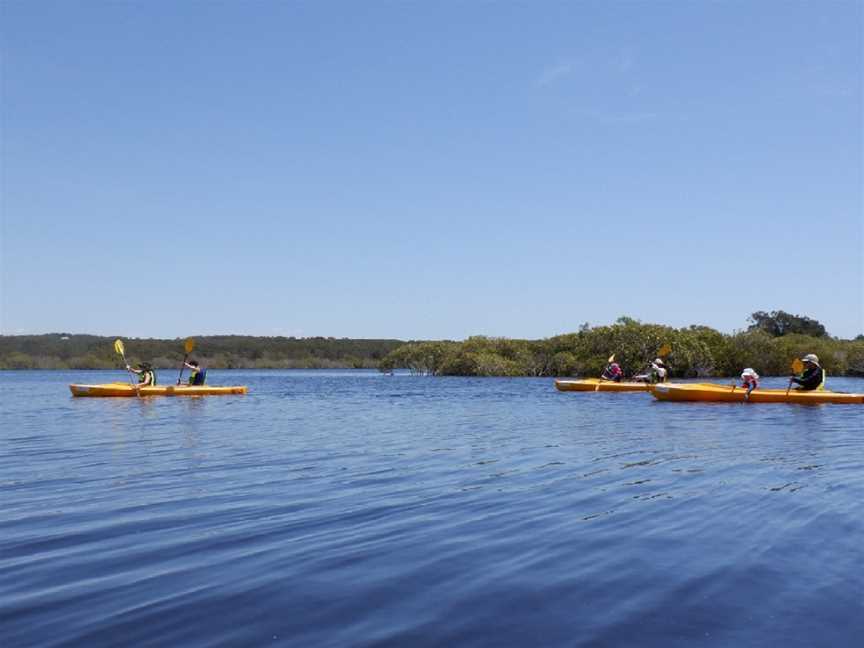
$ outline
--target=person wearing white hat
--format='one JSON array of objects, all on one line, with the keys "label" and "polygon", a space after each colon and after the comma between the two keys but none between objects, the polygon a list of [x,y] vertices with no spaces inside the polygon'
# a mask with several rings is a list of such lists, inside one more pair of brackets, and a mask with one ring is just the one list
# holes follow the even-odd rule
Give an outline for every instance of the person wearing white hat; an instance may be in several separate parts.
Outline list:
[{"label": "person wearing white hat", "polygon": [[826,376],[825,370],[820,365],[819,359],[816,355],[811,353],[804,356],[801,361],[804,365],[804,372],[798,377],[794,376],[790,378],[790,384],[798,384],[798,390],[807,391],[824,389],[824,385]]},{"label": "person wearing white hat", "polygon": [[651,364],[651,383],[665,382],[668,372],[661,358],[656,358]]},{"label": "person wearing white hat", "polygon": [[746,389],[745,399],[749,399],[750,393],[759,386],[759,375],[751,368],[745,368],[741,375],[742,387]]}]

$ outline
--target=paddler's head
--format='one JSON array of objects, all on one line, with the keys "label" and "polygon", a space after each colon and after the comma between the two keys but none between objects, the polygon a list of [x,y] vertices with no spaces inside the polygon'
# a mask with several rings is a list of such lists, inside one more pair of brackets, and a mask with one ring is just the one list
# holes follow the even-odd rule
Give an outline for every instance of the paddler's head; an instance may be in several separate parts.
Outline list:
[{"label": "paddler's head", "polygon": [[820,366],[818,356],[815,354],[807,354],[800,360],[805,364],[813,366]]}]

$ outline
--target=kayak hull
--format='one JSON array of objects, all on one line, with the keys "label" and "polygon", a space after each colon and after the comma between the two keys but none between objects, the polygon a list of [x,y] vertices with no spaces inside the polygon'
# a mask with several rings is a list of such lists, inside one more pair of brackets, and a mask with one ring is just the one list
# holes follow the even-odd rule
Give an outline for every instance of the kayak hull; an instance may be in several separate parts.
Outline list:
[{"label": "kayak hull", "polygon": [[758,388],[750,394],[749,400],[745,398],[746,390],[739,387],[706,383],[698,384],[683,384],[667,383],[654,386],[652,393],[656,399],[663,401],[686,402],[742,402],[759,403],[832,404],[864,404],[864,394],[854,394],[825,391],[799,391],[792,389],[787,393],[785,389],[764,389]]},{"label": "kayak hull", "polygon": [[110,384],[82,385],[75,384],[69,385],[72,395],[76,397],[124,397],[149,396],[203,396],[241,394],[247,393],[247,386],[206,386],[173,385],[146,387],[135,389],[128,383],[108,383]]},{"label": "kayak hull", "polygon": [[596,391],[633,392],[641,392],[650,391],[652,386],[646,383],[634,382],[620,382],[606,381],[594,378],[587,379],[565,380],[555,380],[555,386],[560,391],[569,391],[592,392]]}]

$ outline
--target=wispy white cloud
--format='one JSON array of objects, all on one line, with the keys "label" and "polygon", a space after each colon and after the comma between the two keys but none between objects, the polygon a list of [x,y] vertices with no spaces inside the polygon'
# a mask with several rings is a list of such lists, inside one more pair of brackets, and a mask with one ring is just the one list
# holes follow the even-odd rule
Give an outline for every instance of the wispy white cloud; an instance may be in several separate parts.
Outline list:
[{"label": "wispy white cloud", "polygon": [[629,72],[635,65],[636,61],[633,55],[628,51],[622,51],[615,62],[615,66],[619,72],[624,73]]},{"label": "wispy white cloud", "polygon": [[536,81],[537,86],[548,86],[563,79],[572,74],[575,70],[576,66],[573,61],[563,61],[552,65],[546,66],[541,72]]}]

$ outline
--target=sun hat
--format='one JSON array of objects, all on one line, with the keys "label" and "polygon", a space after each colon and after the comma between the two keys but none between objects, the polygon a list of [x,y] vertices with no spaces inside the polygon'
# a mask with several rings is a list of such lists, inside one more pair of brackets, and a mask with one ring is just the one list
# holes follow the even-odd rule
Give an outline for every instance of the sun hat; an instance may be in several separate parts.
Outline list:
[{"label": "sun hat", "polygon": [[656,358],[654,361],[654,363],[658,365],[663,366],[664,364],[663,360],[660,358]]},{"label": "sun hat", "polygon": [[742,379],[749,376],[754,378],[756,379],[760,378],[753,368],[745,368],[742,373],[741,375]]},{"label": "sun hat", "polygon": [[804,362],[810,363],[814,364],[819,365],[819,360],[817,355],[811,353],[804,356],[801,360]]}]

